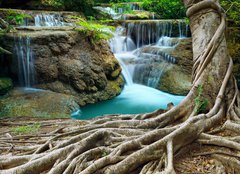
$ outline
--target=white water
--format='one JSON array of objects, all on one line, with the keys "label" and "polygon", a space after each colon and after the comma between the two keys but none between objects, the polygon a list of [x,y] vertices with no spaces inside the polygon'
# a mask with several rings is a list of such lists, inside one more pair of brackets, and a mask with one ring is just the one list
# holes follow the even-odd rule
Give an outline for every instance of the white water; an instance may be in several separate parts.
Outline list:
[{"label": "white water", "polygon": [[[120,20],[121,19],[126,20],[127,18],[125,14],[123,13],[129,10],[136,11],[143,11],[143,9],[139,4],[135,3],[127,3],[121,7],[104,7],[100,6],[92,7],[95,9],[110,15],[112,18],[112,19],[116,20]],[[153,20],[155,17],[154,12],[152,15]]]},{"label": "white water", "polygon": [[39,27],[44,26],[50,27],[55,26],[64,26],[65,24],[62,17],[60,15],[54,14],[56,15],[52,14],[37,14],[34,18],[35,26]]},{"label": "white water", "polygon": [[30,22],[28,18],[26,20],[25,18],[24,24],[23,24],[19,27],[26,27],[30,26],[39,27],[51,27],[68,26],[72,26],[75,24],[65,22],[64,19],[60,13],[59,14],[55,13],[57,14],[40,13],[39,13],[33,15],[34,17],[34,21],[32,22]]},{"label": "white water", "polygon": [[34,57],[33,52],[31,46],[31,39],[28,37],[17,37],[15,41],[15,49],[16,55],[18,62],[19,78],[19,82],[22,87],[31,87],[35,82],[35,76],[34,61]]}]

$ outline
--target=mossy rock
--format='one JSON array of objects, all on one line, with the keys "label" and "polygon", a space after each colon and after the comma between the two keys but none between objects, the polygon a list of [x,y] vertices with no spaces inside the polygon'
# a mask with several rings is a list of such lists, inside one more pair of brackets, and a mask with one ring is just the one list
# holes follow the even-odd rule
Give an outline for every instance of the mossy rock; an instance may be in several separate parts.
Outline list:
[{"label": "mossy rock", "polygon": [[9,78],[0,78],[0,95],[5,95],[8,91],[12,89],[13,85],[12,80]]},{"label": "mossy rock", "polygon": [[76,111],[79,107],[72,96],[61,94],[49,91],[44,90],[28,89],[15,89],[10,92],[8,96],[5,97],[0,100],[0,117],[15,117],[28,116],[32,117],[51,118],[70,118],[72,112]]}]

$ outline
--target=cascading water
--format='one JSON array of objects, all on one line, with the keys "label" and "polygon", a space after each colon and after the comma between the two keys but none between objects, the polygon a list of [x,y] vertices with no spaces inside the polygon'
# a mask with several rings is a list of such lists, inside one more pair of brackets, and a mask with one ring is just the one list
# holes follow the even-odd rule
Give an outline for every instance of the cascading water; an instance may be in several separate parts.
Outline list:
[{"label": "cascading water", "polygon": [[38,14],[34,17],[35,25],[35,26],[39,27],[44,26],[50,27],[55,26],[63,26],[65,25],[63,19],[60,15],[56,14],[55,15],[53,14]]},{"label": "cascading water", "polygon": [[37,14],[32,14],[34,19],[34,21],[32,21],[28,18],[25,19],[23,24],[19,27],[50,27],[69,26],[73,26],[75,24],[65,22],[63,17],[62,14],[58,13],[54,14],[42,13],[35,13]]},{"label": "cascading water", "polygon": [[[110,7],[106,6],[108,7],[102,6],[97,6],[93,7],[93,8],[102,12],[105,13],[109,14],[112,18],[112,19],[119,20],[119,19],[126,20],[127,18],[126,14],[124,14],[130,11],[134,11],[137,12],[135,11],[141,12],[139,11],[143,11],[145,10],[141,7],[140,3],[136,3],[136,2],[134,3],[122,3],[116,6]],[[150,13],[152,14],[152,19],[156,18],[154,13]]]},{"label": "cascading water", "polygon": [[31,87],[35,82],[35,76],[34,61],[34,57],[33,52],[31,46],[31,39],[28,37],[23,37],[19,36],[21,37],[16,38],[15,43],[15,51],[17,58],[18,62],[19,78],[19,82],[22,87]]},{"label": "cascading water", "polygon": [[145,45],[154,44],[159,41],[162,37],[180,37],[180,38],[189,36],[188,35],[188,26],[184,20],[175,20],[177,21],[171,20],[143,20],[139,21],[126,21],[124,25],[124,28],[125,26],[127,32],[127,36],[134,39],[136,42],[137,49]]},{"label": "cascading water", "polygon": [[[114,34],[114,38],[110,41],[110,46],[112,50],[119,62],[124,63],[124,73],[130,75],[131,75],[133,83],[142,84],[150,87],[157,88],[160,83],[161,77],[167,68],[169,68],[176,63],[176,59],[170,55],[163,51],[166,49],[173,49],[178,44],[178,40],[181,38],[187,36],[187,30],[186,23],[182,20],[173,21],[169,20],[157,20],[153,21],[152,20],[148,21],[128,21],[122,26],[117,28],[116,32]],[[172,39],[171,36],[174,36],[178,38]],[[126,70],[129,73],[125,73]]]},{"label": "cascading water", "polygon": [[126,84],[121,94],[114,99],[82,107],[80,111],[73,115],[74,118],[87,119],[92,118],[96,116],[108,114],[134,114],[151,112],[160,108],[165,109],[168,103],[172,102],[175,106],[185,97],[181,96],[175,96],[155,89],[159,84],[162,76],[167,68],[169,68],[177,62],[175,58],[163,51],[166,49],[173,49],[178,44],[177,39],[169,38],[172,36],[182,37],[182,32],[185,29],[178,30],[178,24],[177,27],[177,34],[172,31],[175,26],[172,25],[170,21],[151,21],[147,23],[143,21],[139,22],[133,21],[127,21],[123,26],[119,26],[114,34],[114,38],[109,43],[112,50],[115,56],[118,60],[122,68],[122,73],[126,82]]}]

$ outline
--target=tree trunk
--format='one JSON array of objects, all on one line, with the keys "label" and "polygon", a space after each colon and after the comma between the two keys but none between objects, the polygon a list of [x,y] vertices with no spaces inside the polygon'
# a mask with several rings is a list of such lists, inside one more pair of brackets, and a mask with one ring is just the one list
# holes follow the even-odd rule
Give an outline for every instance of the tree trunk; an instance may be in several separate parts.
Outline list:
[{"label": "tree trunk", "polygon": [[[225,148],[230,148],[236,152],[240,151],[239,136],[233,137],[222,137],[219,135],[212,135],[208,132],[211,128],[211,133],[227,130],[233,131],[239,134],[240,124],[239,125],[238,90],[232,72],[232,62],[231,58],[228,54],[224,33],[225,27],[225,16],[218,2],[211,0],[198,1],[194,3],[184,0],[184,4],[188,9],[187,14],[190,19],[190,25],[192,33],[194,59],[193,76],[193,85],[191,90],[182,103],[170,110],[164,113],[157,112],[140,115],[115,115],[97,118],[89,121],[86,125],[75,128],[66,128],[62,129],[63,133],[52,135],[41,145],[35,148],[26,155],[4,159],[0,158],[1,174],[22,173],[40,173],[46,171],[51,174],[58,174],[62,173],[67,174],[75,173],[88,174],[97,173],[116,174],[139,173],[143,174],[148,173],[174,174],[174,155],[185,146],[194,142],[198,142],[204,144],[221,146]],[[231,164],[235,167],[239,166],[238,155],[233,155],[229,151],[212,153],[212,155],[223,163],[227,163],[231,155]],[[26,151],[29,151],[29,147],[26,147]]]}]

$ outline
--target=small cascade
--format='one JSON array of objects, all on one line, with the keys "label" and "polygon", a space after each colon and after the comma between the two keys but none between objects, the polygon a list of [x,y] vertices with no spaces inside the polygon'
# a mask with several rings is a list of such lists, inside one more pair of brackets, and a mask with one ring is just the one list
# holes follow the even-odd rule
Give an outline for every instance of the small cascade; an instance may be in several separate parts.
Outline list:
[{"label": "small cascade", "polygon": [[54,26],[63,26],[64,24],[63,18],[59,15],[47,14],[38,14],[34,17],[35,25],[36,26],[38,27],[45,26],[49,27]]},{"label": "small cascade", "polygon": [[126,29],[122,27],[118,27],[115,32],[114,35],[113,39],[110,40],[110,46],[113,53],[121,53],[135,50],[136,49],[136,45],[135,44],[131,38],[125,35]]},{"label": "small cascade", "polygon": [[34,85],[35,81],[35,76],[34,61],[34,57],[33,52],[31,46],[31,41],[29,37],[17,37],[15,41],[15,51],[18,62],[19,78],[19,82],[22,87],[31,87]]},{"label": "small cascade", "polygon": [[67,26],[71,26],[74,24],[65,22],[63,17],[62,14],[58,13],[51,14],[47,13],[36,13],[32,14],[34,20],[32,20],[28,18],[25,19],[23,24],[19,27],[26,27],[30,26],[39,27],[54,27]]},{"label": "small cascade", "polygon": [[121,17],[121,15],[117,13],[114,9],[110,7],[105,7],[97,6],[92,8],[96,9],[94,10],[98,10],[104,13],[108,14],[114,19],[120,19]]},{"label": "small cascade", "polygon": [[176,63],[176,59],[170,55],[163,51],[166,48],[173,48],[178,42],[178,40],[165,36],[160,37],[155,46],[144,46],[140,48],[137,48],[134,43],[130,36],[126,33],[126,29],[123,27],[118,27],[114,35],[114,37],[110,42],[110,46],[115,56],[119,61],[122,67],[123,71],[123,75],[125,79],[127,84],[135,83],[145,85],[150,87],[157,88],[160,82],[162,74],[165,72],[166,68],[170,67],[171,65]]},{"label": "small cascade", "polygon": [[125,12],[130,10],[135,11],[143,11],[143,9],[140,5],[139,3],[122,3],[120,7],[119,6],[115,7],[114,6],[114,11],[119,14],[123,14]]},{"label": "small cascade", "polygon": [[150,62],[138,64],[135,66],[134,77],[133,75],[134,83],[141,84],[145,85],[150,87],[157,88],[160,82],[161,77],[164,72],[165,72],[166,68],[167,67],[171,66],[171,64],[167,62],[156,62],[150,61]]},{"label": "small cascade", "polygon": [[[93,8],[102,12],[108,14],[113,18],[111,19],[120,20],[126,20],[128,18],[126,14],[132,11],[133,12],[147,12],[141,7],[140,3],[134,2],[130,2],[132,3],[122,3],[115,6],[110,7],[102,6],[97,6],[93,7]],[[149,12],[149,14],[151,14],[153,20],[155,18],[155,14]]]},{"label": "small cascade", "polygon": [[186,21],[178,21],[179,33],[179,37],[182,38],[187,37],[188,36],[189,26]]},{"label": "small cascade", "polygon": [[165,37],[187,37],[188,35],[188,26],[184,20],[178,20],[177,23],[173,20],[143,20],[139,21],[126,21],[124,25],[127,31],[127,35],[128,37],[133,39],[137,47],[138,48],[139,48],[145,45],[148,45],[156,43],[160,38]]},{"label": "small cascade", "polygon": [[157,46],[164,47],[175,47],[173,46],[177,45],[178,42],[175,40],[174,42],[170,37],[166,36],[161,36],[163,37],[160,37],[156,44]]}]

